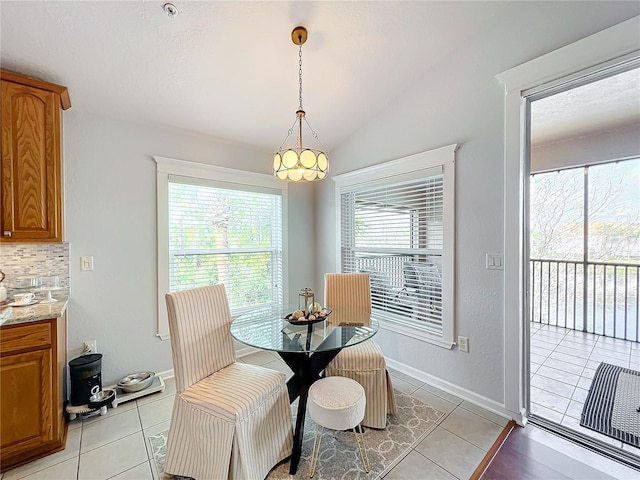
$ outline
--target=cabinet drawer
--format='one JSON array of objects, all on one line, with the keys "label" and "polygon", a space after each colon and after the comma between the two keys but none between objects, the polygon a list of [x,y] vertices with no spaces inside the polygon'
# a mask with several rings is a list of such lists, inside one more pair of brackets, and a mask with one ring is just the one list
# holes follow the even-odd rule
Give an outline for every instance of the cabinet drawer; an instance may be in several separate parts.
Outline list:
[{"label": "cabinet drawer", "polygon": [[51,321],[43,323],[20,325],[6,327],[2,329],[0,345],[0,354],[5,354],[17,351],[50,346],[52,342],[52,338]]}]

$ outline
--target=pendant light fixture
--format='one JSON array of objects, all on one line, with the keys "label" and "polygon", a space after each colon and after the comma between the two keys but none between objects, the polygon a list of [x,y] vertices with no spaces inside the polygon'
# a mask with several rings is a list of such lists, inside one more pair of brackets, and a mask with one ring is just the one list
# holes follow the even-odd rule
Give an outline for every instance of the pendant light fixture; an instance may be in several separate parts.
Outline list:
[{"label": "pendant light fixture", "polygon": [[[319,142],[317,135],[306,120],[302,104],[302,45],[306,42],[308,35],[306,28],[299,26],[293,29],[291,36],[293,43],[299,46],[299,105],[294,123],[273,159],[273,171],[275,176],[282,180],[296,182],[321,180],[326,177],[328,166],[328,160],[325,152],[303,147],[302,137],[303,119],[315,139]],[[284,144],[292,134],[297,123],[298,129],[298,135],[297,146],[283,150]]]}]

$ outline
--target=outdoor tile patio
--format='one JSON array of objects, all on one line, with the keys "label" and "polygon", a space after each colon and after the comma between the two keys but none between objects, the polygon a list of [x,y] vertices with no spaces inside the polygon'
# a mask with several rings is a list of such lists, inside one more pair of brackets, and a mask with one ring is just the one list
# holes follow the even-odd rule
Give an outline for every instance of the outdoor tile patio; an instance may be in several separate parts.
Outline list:
[{"label": "outdoor tile patio", "polygon": [[580,416],[596,369],[601,362],[612,364],[640,371],[640,343],[596,335],[532,322],[530,326],[531,337],[531,361],[530,365],[531,379],[531,411],[535,414],[566,426],[597,439],[640,455],[640,449],[625,445],[619,441],[580,426]]}]

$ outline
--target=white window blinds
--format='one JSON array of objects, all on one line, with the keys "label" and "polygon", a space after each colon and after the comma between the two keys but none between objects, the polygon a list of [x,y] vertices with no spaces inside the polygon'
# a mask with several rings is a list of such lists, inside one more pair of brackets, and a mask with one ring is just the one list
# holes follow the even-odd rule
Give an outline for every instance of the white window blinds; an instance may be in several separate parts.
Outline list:
[{"label": "white window blinds", "polygon": [[282,196],[280,191],[266,188],[223,183],[184,177],[170,176],[168,188],[169,254],[169,291],[176,291],[220,283],[225,284],[231,310],[235,315],[247,309],[263,309],[272,313],[281,313],[283,301],[283,278],[282,255],[283,236],[282,215]]},{"label": "white window blinds", "polygon": [[441,168],[428,169],[429,174],[415,179],[415,174],[393,177],[367,184],[341,188],[341,263],[343,272],[361,272],[370,274],[373,311],[381,316],[418,325],[433,335],[443,336],[442,268],[443,248],[443,176]]}]

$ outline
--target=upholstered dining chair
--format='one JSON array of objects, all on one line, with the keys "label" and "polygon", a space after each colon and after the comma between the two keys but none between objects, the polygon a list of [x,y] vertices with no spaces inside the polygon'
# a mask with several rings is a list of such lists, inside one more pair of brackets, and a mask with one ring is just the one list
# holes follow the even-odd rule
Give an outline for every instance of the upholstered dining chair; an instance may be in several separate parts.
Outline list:
[{"label": "upholstered dining chair", "polygon": [[[360,424],[373,428],[382,429],[386,427],[387,419],[387,414],[397,413],[397,408],[393,388],[390,377],[386,369],[386,363],[381,348],[374,340],[370,339],[356,345],[344,348],[332,361],[325,370],[325,376],[341,376],[351,378],[361,384],[365,391],[366,399],[366,406],[364,418]],[[347,312],[358,319],[369,318],[371,311],[371,295],[369,274],[363,273],[326,273],[325,278],[325,305],[338,313]],[[345,320],[348,324],[348,319],[340,318],[341,323]]]},{"label": "upholstered dining chair", "polygon": [[284,374],[262,367],[236,362],[232,338],[229,332],[231,318],[225,287],[223,284],[166,294],[174,371],[177,391],[168,435],[165,468],[167,473],[200,479],[264,479],[273,466],[291,454],[292,444],[292,420]]}]

